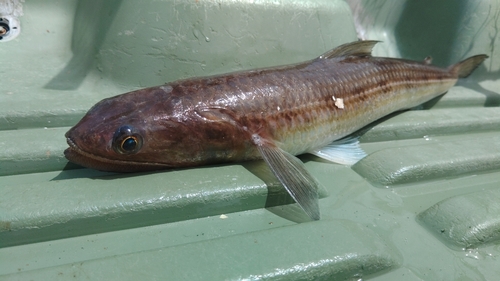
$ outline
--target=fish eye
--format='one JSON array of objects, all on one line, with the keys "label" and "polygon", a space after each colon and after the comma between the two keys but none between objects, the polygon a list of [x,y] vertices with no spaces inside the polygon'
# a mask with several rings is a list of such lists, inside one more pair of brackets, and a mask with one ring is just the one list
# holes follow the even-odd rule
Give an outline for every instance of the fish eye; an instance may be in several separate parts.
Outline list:
[{"label": "fish eye", "polygon": [[128,125],[124,125],[119,128],[115,133],[113,137],[113,148],[117,153],[122,154],[130,154],[137,153],[141,149],[142,145],[142,136],[138,133],[136,129]]},{"label": "fish eye", "polygon": [[131,136],[124,139],[121,144],[121,149],[125,151],[134,151],[137,146],[137,141],[136,137]]}]

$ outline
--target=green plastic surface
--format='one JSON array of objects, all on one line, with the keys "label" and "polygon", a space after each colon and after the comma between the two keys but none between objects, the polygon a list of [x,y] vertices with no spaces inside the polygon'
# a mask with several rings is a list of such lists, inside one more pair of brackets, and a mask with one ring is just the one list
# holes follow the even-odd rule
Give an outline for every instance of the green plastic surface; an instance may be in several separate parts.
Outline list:
[{"label": "green plastic surface", "polygon": [[430,230],[444,238],[448,242],[460,247],[472,248],[490,243],[498,242],[500,239],[500,203],[500,189],[478,192],[458,196],[439,202],[430,208],[419,214],[418,219],[420,219],[424,225],[429,227]]},{"label": "green plastic surface", "polygon": [[[500,192],[500,56],[496,50],[500,8],[500,1],[308,1],[304,0],[262,1],[224,0],[217,1],[47,0],[25,0],[19,37],[0,45],[0,280],[423,280],[496,280],[500,274]],[[491,57],[468,78],[460,82],[445,95],[414,110],[396,113],[359,131],[361,145],[369,155],[352,167],[333,164],[309,155],[299,157],[323,188],[320,198],[321,221],[311,222],[272,178],[261,178],[259,162],[242,163],[141,174],[115,174],[86,169],[67,162],[62,153],[67,146],[63,135],[95,102],[113,95],[182,78],[297,62],[311,59],[340,44],[354,40],[358,37],[384,41],[375,48],[375,54],[421,60],[431,54],[436,64],[446,66],[471,55],[485,53]]]}]

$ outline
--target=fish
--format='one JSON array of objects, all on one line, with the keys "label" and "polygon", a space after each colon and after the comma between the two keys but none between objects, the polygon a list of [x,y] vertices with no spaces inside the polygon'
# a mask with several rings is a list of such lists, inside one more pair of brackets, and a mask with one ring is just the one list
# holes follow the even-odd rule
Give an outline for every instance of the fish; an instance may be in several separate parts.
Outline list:
[{"label": "fish", "polygon": [[489,56],[483,54],[470,57],[447,68],[432,66],[430,57],[421,62],[395,58],[372,57],[372,49],[379,41],[367,40],[347,43],[306,62],[282,66],[243,71],[207,77],[184,79],[107,98],[94,105],[79,122],[64,135],[69,146],[64,153],[68,160],[85,167],[112,172],[134,172],[186,167],[262,159],[291,196],[312,220],[320,220],[318,182],[307,170],[297,155],[309,153],[333,162],[349,165],[356,163],[366,155],[352,134],[367,125],[394,112],[413,108],[446,92],[461,78],[465,78]]}]

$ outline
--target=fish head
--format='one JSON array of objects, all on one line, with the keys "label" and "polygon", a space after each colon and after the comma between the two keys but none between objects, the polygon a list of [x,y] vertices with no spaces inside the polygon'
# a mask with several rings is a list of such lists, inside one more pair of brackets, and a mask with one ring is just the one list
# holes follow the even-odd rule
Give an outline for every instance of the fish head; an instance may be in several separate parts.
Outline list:
[{"label": "fish head", "polygon": [[186,139],[191,135],[193,129],[186,125],[190,122],[184,115],[185,108],[179,105],[179,99],[171,94],[172,88],[168,86],[158,87],[140,90],[105,99],[93,106],[79,122],[65,134],[69,147],[64,152],[67,159],[77,164],[98,170],[118,172],[132,172],[162,169],[172,167],[189,166],[185,159],[196,159],[197,155],[196,143]]}]

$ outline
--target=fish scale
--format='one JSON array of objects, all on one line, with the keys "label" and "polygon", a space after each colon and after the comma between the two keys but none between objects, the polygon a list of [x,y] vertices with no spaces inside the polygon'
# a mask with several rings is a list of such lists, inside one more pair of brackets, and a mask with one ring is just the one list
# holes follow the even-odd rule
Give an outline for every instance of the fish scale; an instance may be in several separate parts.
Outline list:
[{"label": "fish scale", "polygon": [[310,217],[316,220],[320,218],[317,183],[295,154],[310,153],[331,161],[346,164],[353,164],[365,155],[356,142],[349,140],[336,141],[376,120],[393,112],[414,107],[447,91],[459,79],[467,76],[488,57],[484,55],[473,56],[446,69],[431,66],[428,58],[423,63],[399,59],[371,57],[371,50],[377,41],[360,41],[342,45],[308,62],[287,66],[225,74],[213,77],[193,78],[128,93],[104,100],[92,107],[79,123],[66,133],[69,148],[64,152],[68,159],[81,165],[106,171],[127,172],[183,167],[257,159],[262,158],[287,191]]},{"label": "fish scale", "polygon": [[[251,122],[260,123],[268,123],[272,129],[272,134],[281,145],[283,149],[293,154],[298,154],[330,142],[336,138],[352,131],[352,117],[356,116],[368,120],[360,124],[356,119],[357,127],[361,127],[399,108],[393,109],[394,105],[385,110],[376,109],[380,113],[372,117],[372,110],[368,109],[380,98],[384,101],[391,101],[385,97],[380,97],[381,93],[390,92],[400,100],[405,100],[405,95],[414,95],[408,88],[415,84],[425,83],[427,87],[421,89],[424,94],[435,87],[438,95],[445,91],[440,88],[449,88],[449,84],[454,84],[457,78],[452,78],[446,70],[437,69],[432,66],[422,66],[413,62],[405,67],[399,60],[385,59],[382,65],[380,62],[372,63],[368,61],[361,64],[354,62],[348,65],[344,62],[341,68],[333,64],[327,66],[323,63],[316,65],[314,61],[304,75],[296,69],[282,71],[279,76],[275,73],[270,74],[271,78],[265,77],[252,77],[251,81],[243,78],[238,78],[240,85],[245,85],[245,89],[252,88],[265,89],[266,82],[279,80],[283,82],[278,91],[273,91],[273,95],[269,95],[269,91],[248,91],[260,97],[236,105],[234,109],[238,117],[252,115]],[[339,109],[331,96],[344,99],[346,105],[346,109]],[[318,142],[311,142],[310,138],[304,139],[304,135],[309,135],[313,130],[318,138]],[[220,94],[225,96],[234,95],[234,89],[227,88],[228,93]],[[370,76],[365,76],[361,70],[371,69]],[[326,69],[331,71],[325,71],[315,72],[314,68]],[[268,98],[265,105],[261,102],[266,94]],[[350,128],[339,132],[339,127]],[[257,109],[266,114],[256,114]],[[337,80],[343,81],[338,84],[331,82]],[[427,80],[422,80],[425,73]],[[408,107],[416,106],[411,103]],[[287,112],[286,116],[281,112]],[[314,87],[307,86],[314,84]]]}]

